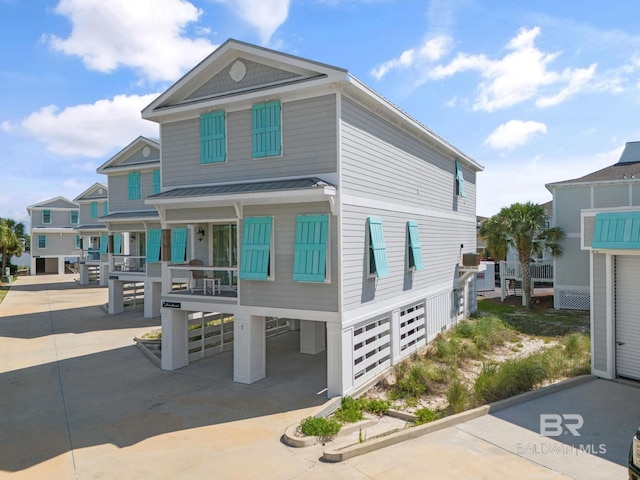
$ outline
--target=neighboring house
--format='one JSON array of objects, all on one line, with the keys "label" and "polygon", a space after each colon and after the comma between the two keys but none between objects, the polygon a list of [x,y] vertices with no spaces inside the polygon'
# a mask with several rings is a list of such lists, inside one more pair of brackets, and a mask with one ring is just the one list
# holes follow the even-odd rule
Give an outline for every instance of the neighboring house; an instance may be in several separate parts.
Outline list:
[{"label": "neighboring house", "polygon": [[352,76],[349,71],[229,39],[142,111],[143,118],[159,123],[161,144],[161,192],[145,200],[159,211],[162,233],[147,246],[162,263],[162,368],[172,370],[188,365],[187,328],[190,317],[218,312],[233,314],[233,377],[236,382],[253,383],[266,376],[265,317],[289,318],[300,327],[300,351],[313,355],[326,349],[328,396],[348,394],[475,309],[474,275],[480,268],[460,266],[462,253],[476,253],[476,175],[483,167]]},{"label": "neighboring house", "polygon": [[31,259],[30,274],[66,274],[65,261],[76,263],[80,256],[80,244],[75,228],[79,222],[79,205],[63,197],[59,196],[55,198],[32,205],[27,208],[30,218],[31,232]]},{"label": "neighboring house", "polygon": [[[107,286],[108,268],[108,262],[106,258],[107,251],[107,228],[100,218],[108,213],[108,189],[103,183],[95,183],[73,200],[79,205],[79,224],[75,227],[80,239],[81,253],[79,269],[79,284],[86,285],[93,279],[103,286]],[[103,254],[105,258],[101,258]]]},{"label": "neighboring house", "polygon": [[[560,202],[554,205],[557,217],[580,234],[572,237],[571,246],[578,251],[568,253],[575,263],[562,265],[572,271],[562,273],[573,283],[586,284],[591,312],[591,344],[592,374],[607,378],[625,377],[640,380],[640,323],[637,316],[640,311],[640,297],[637,286],[640,275],[640,142],[628,142],[618,163],[578,179],[548,186]],[[578,218],[570,218],[569,212]]]},{"label": "neighboring house", "polygon": [[160,262],[160,242],[161,234],[159,213],[153,206],[145,204],[145,199],[150,195],[160,193],[160,144],[156,141],[140,136],[98,168],[97,172],[108,176],[109,212],[99,219],[105,223],[110,236],[107,249],[109,265],[109,313],[115,314],[124,311],[125,301],[125,285],[142,284],[144,289],[144,317],[160,316],[161,267]]},{"label": "neighboring house", "polygon": [[553,196],[553,225],[563,228],[566,236],[562,243],[563,251],[562,255],[554,259],[554,307],[561,309],[579,309],[586,310],[590,308],[590,248],[596,212],[614,209],[629,209],[640,204],[640,142],[628,142],[618,163],[582,177],[545,185]]}]

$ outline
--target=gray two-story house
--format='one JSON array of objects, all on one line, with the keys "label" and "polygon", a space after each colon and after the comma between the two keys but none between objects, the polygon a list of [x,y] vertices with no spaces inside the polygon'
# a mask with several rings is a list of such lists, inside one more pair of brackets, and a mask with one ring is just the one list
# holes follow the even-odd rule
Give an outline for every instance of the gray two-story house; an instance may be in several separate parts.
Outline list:
[{"label": "gray two-story house", "polygon": [[79,207],[79,221],[75,228],[80,238],[80,245],[81,251],[79,267],[79,284],[86,285],[94,281],[102,286],[107,286],[108,270],[108,260],[107,256],[108,238],[106,225],[100,221],[100,217],[108,214],[108,190],[105,184],[96,182],[73,200]]},{"label": "gray two-story house", "polygon": [[145,203],[145,199],[154,194],[160,193],[160,146],[157,141],[140,136],[107,161],[97,169],[97,173],[107,175],[109,209],[99,220],[104,223],[109,235],[105,252],[108,256],[109,313],[114,314],[124,311],[126,300],[124,293],[126,288],[140,286],[141,293],[144,297],[144,317],[152,317],[160,315],[161,272],[158,241],[161,235],[159,213],[154,207]]},{"label": "gray two-story house", "polygon": [[30,274],[67,274],[66,264],[77,264],[81,253],[80,239],[74,229],[79,223],[79,205],[63,197],[59,196],[30,206],[26,209],[30,215],[31,257]]},{"label": "gray two-story house", "polygon": [[188,364],[187,327],[190,318],[220,312],[233,315],[234,381],[250,384],[266,376],[265,317],[289,318],[300,330],[300,351],[313,355],[326,350],[328,396],[347,394],[436,336],[476,307],[472,277],[479,267],[461,265],[462,254],[476,252],[476,175],[483,167],[351,75],[346,70],[230,39],[144,109],[141,116],[160,125],[161,192],[147,198],[145,203],[158,209],[160,228],[147,248],[162,261],[162,369],[176,369]]}]

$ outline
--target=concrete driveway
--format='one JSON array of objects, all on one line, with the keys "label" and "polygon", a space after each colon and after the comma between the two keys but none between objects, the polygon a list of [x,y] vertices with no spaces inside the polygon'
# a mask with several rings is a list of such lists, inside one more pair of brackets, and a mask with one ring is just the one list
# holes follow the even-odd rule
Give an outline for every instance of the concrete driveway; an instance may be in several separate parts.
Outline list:
[{"label": "concrete driveway", "polygon": [[[299,338],[295,332],[269,339],[267,350],[267,378],[250,386],[231,382],[231,352],[215,355],[175,372],[160,371],[133,345],[132,338],[159,324],[159,319],[142,319],[140,310],[110,317],[99,307],[108,299],[105,287],[78,287],[71,276],[21,277],[0,306],[0,478],[68,479],[81,478],[153,479],[212,478],[325,479],[463,478],[502,479],[624,478],[623,461],[629,439],[640,422],[636,408],[639,390],[634,386],[598,380],[410,441],[337,464],[321,463],[322,445],[300,450],[284,446],[279,439],[286,428],[323,405],[326,374],[324,354],[313,356],[297,354]],[[606,454],[595,455],[568,453],[540,456],[526,446],[558,441],[539,435],[539,413],[583,413],[582,442],[606,443]]]}]

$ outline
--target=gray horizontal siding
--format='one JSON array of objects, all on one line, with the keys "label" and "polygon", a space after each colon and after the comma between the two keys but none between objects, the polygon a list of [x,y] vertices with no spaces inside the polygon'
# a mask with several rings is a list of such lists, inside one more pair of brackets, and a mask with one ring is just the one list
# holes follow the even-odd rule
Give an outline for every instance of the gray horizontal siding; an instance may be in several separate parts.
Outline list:
[{"label": "gray horizontal siding", "polygon": [[554,194],[555,216],[555,222],[556,226],[561,227],[567,233],[580,233],[580,210],[583,209],[591,208],[591,191],[589,186],[584,187],[577,187],[557,188]]},{"label": "gray horizontal siding", "polygon": [[85,203],[80,204],[80,213],[79,215],[80,219],[79,224],[92,224],[99,223],[98,219],[104,215],[104,206],[105,200],[97,200],[98,210],[98,218],[91,218],[91,202]]},{"label": "gray horizontal siding", "polygon": [[595,227],[595,216],[585,216],[583,222],[583,231],[584,229],[583,238],[583,248],[590,248],[593,242],[593,238]]},{"label": "gray horizontal siding", "polygon": [[580,238],[564,238],[561,243],[563,251],[562,255],[556,257],[556,283],[559,285],[581,286],[588,287],[590,275],[589,268],[589,252],[580,249]]},{"label": "gray horizontal siding", "polygon": [[31,253],[32,256],[58,255],[73,256],[79,255],[80,250],[75,248],[76,233],[63,233],[61,236],[59,233],[45,234],[47,238],[47,249],[42,249],[38,248],[38,239],[39,233],[35,232],[32,234]]},{"label": "gray horizontal siding", "polygon": [[95,200],[106,200],[107,198],[107,193],[106,189],[97,188],[97,189],[90,193],[90,194],[83,196],[80,200],[94,199]]},{"label": "gray horizontal siding", "polygon": [[213,207],[209,208],[193,208],[185,209],[167,210],[166,215],[166,220],[170,222],[177,221],[194,221],[209,220],[213,221],[218,220],[226,220],[235,219],[236,215],[234,207]]},{"label": "gray horizontal siding", "polygon": [[145,198],[153,194],[153,174],[151,170],[140,171],[141,195],[141,199],[131,200],[128,199],[128,174],[111,174],[108,176],[109,194],[109,208],[110,212],[140,211],[149,210],[155,211],[154,207],[145,204]]},{"label": "gray horizontal siding", "polygon": [[640,206],[640,184],[633,184],[632,187],[632,205],[635,206]]},{"label": "gray horizontal siding", "polygon": [[[329,213],[328,203],[312,203],[308,204],[296,204],[250,207],[244,209],[245,218],[249,216],[273,216],[275,233],[275,281],[258,281],[240,280],[240,305],[338,312],[338,287],[337,225],[335,216],[330,215],[330,239],[331,284],[293,282],[292,278],[294,254],[296,222],[298,214],[318,214]],[[240,243],[242,236],[242,221],[238,233]]]},{"label": "gray horizontal siding", "polygon": [[226,130],[227,138],[227,161],[223,163],[200,165],[199,118],[161,125],[161,132],[163,144],[162,176],[163,188],[181,186],[231,182],[262,179],[335,173],[337,169],[337,136],[335,95],[282,103],[282,156],[252,159],[252,118],[250,109],[228,113]]},{"label": "gray horizontal siding", "polygon": [[607,370],[607,353],[606,330],[606,256],[603,254],[594,254],[593,257],[593,314],[594,328],[591,336],[593,347],[593,356],[592,363],[594,368],[603,371]]},{"label": "gray horizontal siding", "polygon": [[[342,238],[344,311],[351,310],[374,301],[397,299],[403,295],[415,296],[416,292],[449,285],[453,288],[456,278],[455,269],[460,257],[460,244],[465,244],[464,252],[475,252],[476,238],[475,222],[469,222],[405,214],[400,212],[379,211],[364,207],[344,205]],[[369,277],[367,267],[368,246],[366,232],[368,215],[382,218],[384,238],[390,270],[390,276],[379,279]],[[425,269],[411,273],[407,268],[407,242],[406,223],[410,219],[418,222]]]},{"label": "gray horizontal siding", "polygon": [[31,227],[42,227],[49,228],[74,226],[77,224],[71,224],[70,213],[73,210],[78,210],[78,208],[74,209],[56,210],[50,210],[51,216],[51,223],[43,224],[42,219],[42,212],[47,209],[37,210],[32,210],[31,217]]},{"label": "gray horizontal siding", "polygon": [[379,117],[354,101],[343,95],[341,118],[341,141],[342,169],[341,188],[344,193],[368,198],[385,199],[398,203],[418,205],[426,208],[444,211],[454,211],[475,216],[476,200],[476,173],[463,166],[465,192],[467,196],[457,199],[455,193],[455,162],[432,147]]},{"label": "gray horizontal siding", "polygon": [[119,166],[135,165],[141,163],[145,163],[160,159],[160,150],[155,147],[149,147],[150,151],[149,155],[146,158],[143,154],[144,147],[148,145],[141,145],[140,148],[133,153],[121,163]]},{"label": "gray horizontal siding", "polygon": [[622,206],[629,206],[629,186],[625,184],[626,185],[616,185],[594,186],[594,208],[602,208]]}]

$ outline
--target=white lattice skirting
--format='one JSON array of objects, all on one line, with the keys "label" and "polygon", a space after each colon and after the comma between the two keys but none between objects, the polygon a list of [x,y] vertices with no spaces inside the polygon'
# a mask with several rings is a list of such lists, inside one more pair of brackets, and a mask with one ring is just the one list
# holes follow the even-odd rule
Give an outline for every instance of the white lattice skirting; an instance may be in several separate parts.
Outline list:
[{"label": "white lattice skirting", "polygon": [[582,310],[590,310],[590,292],[587,290],[561,289],[556,289],[554,293],[556,295],[557,303],[557,307],[561,309]]}]

